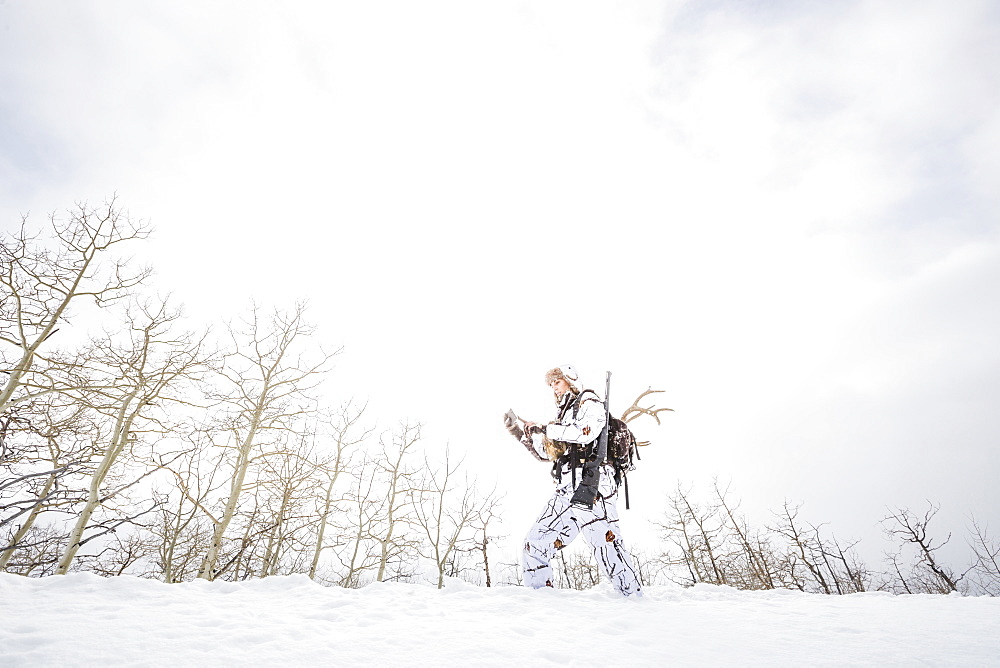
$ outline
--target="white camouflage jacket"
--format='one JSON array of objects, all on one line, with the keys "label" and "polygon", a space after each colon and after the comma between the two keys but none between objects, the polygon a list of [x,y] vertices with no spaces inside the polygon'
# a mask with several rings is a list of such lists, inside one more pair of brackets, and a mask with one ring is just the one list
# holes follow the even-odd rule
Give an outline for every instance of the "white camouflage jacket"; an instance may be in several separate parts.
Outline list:
[{"label": "white camouflage jacket", "polygon": [[[592,390],[584,390],[579,406],[574,417],[572,404],[578,395],[567,393],[559,406],[556,420],[546,425],[546,436],[550,439],[569,443],[588,444],[598,438],[606,423],[606,415],[603,403]],[[544,447],[544,437],[540,434],[535,434],[532,438],[530,444],[536,457],[541,460],[548,461],[548,456]],[[568,464],[563,466],[563,480],[569,483],[571,470]]]}]

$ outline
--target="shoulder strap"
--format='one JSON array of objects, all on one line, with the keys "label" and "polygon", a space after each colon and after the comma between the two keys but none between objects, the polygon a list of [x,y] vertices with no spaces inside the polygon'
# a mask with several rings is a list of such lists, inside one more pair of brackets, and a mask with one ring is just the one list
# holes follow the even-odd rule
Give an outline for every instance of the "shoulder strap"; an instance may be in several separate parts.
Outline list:
[{"label": "shoulder strap", "polygon": [[574,419],[576,418],[580,407],[585,399],[585,394],[589,394],[592,396],[586,399],[600,402],[600,399],[594,390],[586,389],[578,394],[572,405]]}]

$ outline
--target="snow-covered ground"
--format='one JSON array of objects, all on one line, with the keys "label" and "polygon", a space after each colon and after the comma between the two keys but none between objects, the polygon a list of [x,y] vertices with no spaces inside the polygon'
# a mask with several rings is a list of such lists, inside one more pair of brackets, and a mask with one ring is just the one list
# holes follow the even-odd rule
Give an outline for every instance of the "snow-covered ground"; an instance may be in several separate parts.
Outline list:
[{"label": "snow-covered ground", "polygon": [[320,587],[303,576],[275,577],[242,583],[198,582],[171,585],[130,577],[105,579],[85,573],[36,579],[0,574],[0,662],[1,666],[106,665],[524,665],[1000,665],[1000,599],[951,596],[897,596],[875,593],[836,597],[782,591],[744,592],[712,586],[651,588],[642,600],[621,599],[605,584],[588,591],[479,588],[453,579],[444,590],[409,584],[374,584],[360,590]]}]

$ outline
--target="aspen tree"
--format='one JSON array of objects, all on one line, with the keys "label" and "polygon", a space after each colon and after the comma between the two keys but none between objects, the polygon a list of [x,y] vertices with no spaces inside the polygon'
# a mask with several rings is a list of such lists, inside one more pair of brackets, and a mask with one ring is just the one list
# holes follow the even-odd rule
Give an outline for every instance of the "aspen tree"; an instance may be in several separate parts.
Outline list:
[{"label": "aspen tree", "polygon": [[109,253],[130,241],[147,238],[150,229],[144,222],[131,220],[113,198],[98,208],[81,202],[72,210],[68,221],[62,221],[54,215],[50,218],[51,244],[28,231],[26,216],[19,230],[0,239],[0,363],[5,377],[0,388],[0,415],[5,414],[12,405],[52,393],[82,388],[65,373],[72,363],[43,353],[61,326],[68,322],[77,303],[89,302],[103,309],[129,296],[150,274],[150,269],[130,270],[126,262],[108,257]]},{"label": "aspen tree", "polygon": [[105,380],[101,389],[93,389],[84,397],[92,409],[108,418],[112,425],[96,451],[97,465],[90,474],[86,499],[69,536],[68,542],[56,570],[57,575],[67,573],[80,546],[102,534],[92,535],[85,539],[84,535],[96,510],[114,494],[103,487],[116,463],[139,443],[141,432],[158,430],[156,414],[162,412],[165,403],[184,401],[188,383],[197,378],[205,363],[203,356],[203,339],[188,333],[178,333],[174,331],[180,312],[170,309],[165,300],[135,305],[126,314],[127,329],[123,335],[124,341],[114,334],[93,342],[93,368],[101,370]]},{"label": "aspen tree", "polygon": [[261,455],[260,448],[281,440],[278,433],[294,431],[296,424],[315,411],[315,403],[310,394],[316,387],[335,354],[320,353],[316,361],[308,361],[300,350],[314,331],[304,320],[304,306],[299,304],[289,314],[278,310],[265,319],[255,306],[241,328],[229,326],[233,347],[221,374],[230,391],[217,397],[228,410],[229,442],[222,445],[234,454],[229,488],[221,511],[214,520],[211,542],[199,568],[198,578],[212,580],[216,576],[217,562],[226,534],[248,485],[253,483],[248,474]]},{"label": "aspen tree", "polygon": [[341,405],[333,415],[327,417],[322,422],[328,430],[326,437],[333,447],[332,459],[323,469],[326,479],[324,485],[324,494],[319,504],[319,514],[315,540],[309,572],[310,579],[315,579],[321,556],[326,546],[324,542],[327,528],[337,500],[334,495],[334,490],[342,473],[351,468],[354,451],[366,440],[371,433],[371,429],[363,430],[356,434],[357,425],[367,406],[353,407],[351,400]]}]

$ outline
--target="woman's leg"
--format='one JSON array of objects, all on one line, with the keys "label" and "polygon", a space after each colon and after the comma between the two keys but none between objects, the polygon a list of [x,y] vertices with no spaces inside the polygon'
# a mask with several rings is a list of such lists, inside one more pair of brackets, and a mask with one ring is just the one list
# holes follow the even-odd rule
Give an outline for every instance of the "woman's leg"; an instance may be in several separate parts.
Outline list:
[{"label": "woman's leg", "polygon": [[569,502],[570,496],[562,489],[555,492],[527,534],[521,559],[525,587],[538,588],[553,585],[553,576],[550,562],[556,551],[569,544],[579,534],[579,525],[573,516],[575,509],[571,510]]},{"label": "woman's leg", "polygon": [[590,546],[599,565],[614,587],[625,597],[641,592],[638,574],[634,567],[632,558],[625,547],[621,534],[616,507],[617,489],[609,493],[607,497],[600,496],[595,503],[592,516],[580,524],[585,539]]}]

